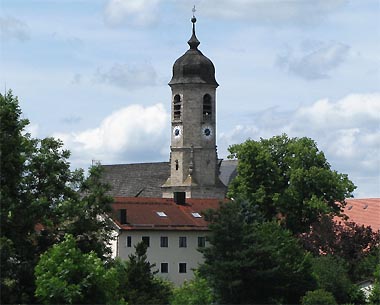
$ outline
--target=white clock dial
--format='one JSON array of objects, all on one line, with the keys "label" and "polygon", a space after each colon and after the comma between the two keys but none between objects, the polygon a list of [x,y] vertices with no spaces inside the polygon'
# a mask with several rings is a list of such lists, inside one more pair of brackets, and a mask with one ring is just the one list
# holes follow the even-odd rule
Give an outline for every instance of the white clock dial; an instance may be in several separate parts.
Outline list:
[{"label": "white clock dial", "polygon": [[182,130],[181,126],[174,126],[173,129],[173,134],[174,138],[178,139],[179,138],[180,138],[182,134]]},{"label": "white clock dial", "polygon": [[208,126],[203,126],[202,129],[202,134],[205,139],[211,139],[212,135],[213,135],[213,131],[212,127]]}]

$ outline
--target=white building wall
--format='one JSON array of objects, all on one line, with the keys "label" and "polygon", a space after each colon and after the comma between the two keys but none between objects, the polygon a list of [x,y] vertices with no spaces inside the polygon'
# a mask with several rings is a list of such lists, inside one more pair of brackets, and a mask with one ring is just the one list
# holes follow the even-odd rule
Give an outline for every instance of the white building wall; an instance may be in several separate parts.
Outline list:
[{"label": "white building wall", "polygon": [[[198,250],[198,237],[206,237],[208,231],[154,231],[145,230],[141,231],[122,231],[119,236],[118,241],[118,256],[123,259],[128,259],[128,255],[136,253],[134,246],[141,241],[143,236],[150,236],[150,245],[147,250],[147,258],[149,262],[156,265],[154,269],[160,271],[156,274],[171,281],[176,285],[180,285],[186,280],[191,280],[194,276],[193,270],[198,268],[199,264],[203,262],[203,256]],[[161,247],[160,244],[161,236],[168,236],[168,248]],[[179,237],[186,237],[187,243],[187,248],[179,248]],[[161,273],[161,263],[168,263],[168,273]],[[186,263],[186,273],[179,273],[179,263]],[[131,247],[127,247],[127,236],[131,236]]]}]

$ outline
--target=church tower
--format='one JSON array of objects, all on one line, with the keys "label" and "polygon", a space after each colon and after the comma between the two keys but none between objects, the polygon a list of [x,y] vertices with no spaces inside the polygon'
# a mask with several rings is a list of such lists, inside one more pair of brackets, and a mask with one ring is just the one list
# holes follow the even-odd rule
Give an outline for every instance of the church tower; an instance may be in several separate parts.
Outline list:
[{"label": "church tower", "polygon": [[211,60],[204,56],[198,48],[200,43],[195,35],[195,27],[196,19],[193,14],[192,20],[192,35],[188,43],[190,47],[186,53],[176,60],[173,66],[173,75],[169,85],[172,91],[171,108],[171,141],[170,164],[170,176],[162,187],[164,198],[173,198],[176,194],[185,193],[187,198],[225,198],[226,188],[219,179],[219,162],[217,157],[216,140],[216,89],[218,85],[215,78],[215,69]]}]

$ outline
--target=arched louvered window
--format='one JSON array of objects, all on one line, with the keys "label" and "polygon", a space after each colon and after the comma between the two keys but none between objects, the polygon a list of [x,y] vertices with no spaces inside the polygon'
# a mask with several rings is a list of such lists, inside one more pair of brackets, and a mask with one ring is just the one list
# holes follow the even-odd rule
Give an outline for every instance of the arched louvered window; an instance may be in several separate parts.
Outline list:
[{"label": "arched louvered window", "polygon": [[203,117],[204,121],[210,121],[212,117],[212,108],[211,97],[209,94],[205,94],[203,98]]},{"label": "arched louvered window", "polygon": [[181,103],[182,105],[180,94],[179,96],[178,94],[174,96],[173,104],[174,118],[176,120],[180,120],[181,118]]}]

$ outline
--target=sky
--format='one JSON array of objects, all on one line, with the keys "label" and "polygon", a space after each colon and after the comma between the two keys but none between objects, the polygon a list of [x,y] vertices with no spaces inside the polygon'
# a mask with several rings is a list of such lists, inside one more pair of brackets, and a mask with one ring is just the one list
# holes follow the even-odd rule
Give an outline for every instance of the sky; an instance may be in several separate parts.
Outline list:
[{"label": "sky", "polygon": [[61,139],[72,154],[70,159],[73,168],[88,168],[94,160],[107,164],[168,161],[170,148],[170,109],[171,93],[169,85],[174,61],[188,50],[187,42],[191,35],[192,7],[196,6],[196,34],[201,43],[199,49],[214,62],[219,86],[217,90],[217,140],[219,157],[227,158],[229,145],[243,142],[249,138],[256,140],[286,133],[289,137],[308,137],[313,139],[324,153],[332,169],[348,175],[357,187],[354,194],[357,198],[380,197],[380,0],[94,0],[0,0],[0,88],[2,92],[10,88],[18,98],[25,118],[30,120],[28,131],[35,137],[41,138],[53,136]]}]

